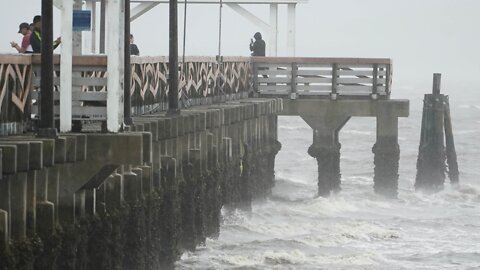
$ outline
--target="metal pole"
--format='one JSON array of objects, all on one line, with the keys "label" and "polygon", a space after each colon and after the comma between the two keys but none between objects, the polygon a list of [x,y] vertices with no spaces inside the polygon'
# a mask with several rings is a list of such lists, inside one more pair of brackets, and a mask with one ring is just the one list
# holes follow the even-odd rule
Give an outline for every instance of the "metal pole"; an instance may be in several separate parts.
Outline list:
[{"label": "metal pole", "polygon": [[219,36],[218,53],[219,58],[221,55],[221,48],[222,30],[222,16],[223,2],[224,1],[220,0],[219,15]]},{"label": "metal pole", "polygon": [[170,0],[169,5],[170,3],[169,17],[170,15],[169,38],[169,93],[168,97],[169,103],[169,107],[168,114],[179,114],[178,97],[178,37],[177,4],[177,0]]},{"label": "metal pole", "polygon": [[53,0],[42,0],[42,18],[41,61],[42,65],[41,72],[41,82],[40,125],[39,136],[56,136],[54,117],[53,72]]},{"label": "metal pole", "polygon": [[104,54],[105,52],[105,36],[106,26],[105,28],[106,20],[106,0],[101,0],[100,3],[100,37],[99,50],[100,54]]},{"label": "metal pole", "polygon": [[186,40],[187,22],[187,8],[188,2],[189,1],[185,0],[184,7],[184,21],[183,38],[183,53],[182,62],[184,66],[185,64],[186,46]]},{"label": "metal pole", "polygon": [[129,125],[133,124],[131,116],[131,97],[130,93],[131,83],[131,72],[130,49],[130,0],[125,0],[125,20],[124,22],[125,26],[124,32],[125,30],[124,45],[125,46],[124,51],[124,108],[124,124]]}]

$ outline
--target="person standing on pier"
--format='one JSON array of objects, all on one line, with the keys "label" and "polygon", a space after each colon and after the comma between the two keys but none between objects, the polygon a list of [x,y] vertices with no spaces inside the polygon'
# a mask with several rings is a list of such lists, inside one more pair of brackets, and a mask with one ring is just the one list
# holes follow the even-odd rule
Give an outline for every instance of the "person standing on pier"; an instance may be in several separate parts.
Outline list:
[{"label": "person standing on pier", "polygon": [[130,34],[130,55],[132,55],[139,56],[140,54],[139,50],[136,44],[134,44],[134,38],[132,34]]},{"label": "person standing on pier", "polygon": [[[38,15],[34,17],[33,22],[33,31],[30,37],[30,43],[33,49],[33,53],[41,53],[41,27],[42,29],[41,17],[42,16]],[[60,37],[55,40],[53,45],[54,49],[56,48],[60,45],[61,41]]]},{"label": "person standing on pier", "polygon": [[252,56],[265,56],[266,47],[266,43],[265,42],[262,38],[262,36],[260,32],[258,32],[254,34],[255,42],[252,38],[250,44],[250,51],[252,51]]},{"label": "person standing on pier", "polygon": [[19,53],[32,53],[33,51],[32,47],[30,44],[30,39],[31,33],[30,26],[28,23],[24,22],[19,25],[19,29],[18,33],[22,34],[23,36],[21,46],[17,43],[13,41],[10,43],[13,49],[14,47],[18,52]]}]

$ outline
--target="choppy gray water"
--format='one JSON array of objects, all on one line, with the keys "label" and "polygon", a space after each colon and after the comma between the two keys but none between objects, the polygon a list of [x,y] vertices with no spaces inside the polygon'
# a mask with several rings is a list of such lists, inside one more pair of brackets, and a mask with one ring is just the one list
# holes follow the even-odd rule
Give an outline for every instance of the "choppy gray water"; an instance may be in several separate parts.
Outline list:
[{"label": "choppy gray water", "polygon": [[277,182],[271,198],[263,202],[255,202],[251,213],[239,212],[224,217],[220,239],[208,240],[205,247],[200,247],[197,252],[184,254],[181,261],[177,263],[177,269],[480,269],[480,147],[478,142],[480,135],[480,96],[474,87],[450,94],[455,136],[461,174],[461,187],[453,190],[447,182],[445,190],[437,194],[429,195],[414,192],[413,187],[416,170],[423,91],[406,88],[396,90],[399,97],[411,97],[411,118],[400,120],[400,135],[399,140],[401,151],[399,200],[387,200],[373,194],[373,155],[370,150],[375,141],[375,119],[352,119],[341,132],[342,154],[342,192],[330,198],[315,198],[317,173],[316,162],[306,153],[312,139],[311,130],[300,118],[280,118],[279,135],[283,148],[277,157],[276,168]]}]

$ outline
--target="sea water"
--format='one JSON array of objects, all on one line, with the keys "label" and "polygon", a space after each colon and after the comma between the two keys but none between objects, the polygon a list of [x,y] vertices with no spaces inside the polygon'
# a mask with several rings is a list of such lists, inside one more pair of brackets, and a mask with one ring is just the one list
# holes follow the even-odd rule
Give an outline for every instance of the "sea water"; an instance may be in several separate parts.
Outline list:
[{"label": "sea water", "polygon": [[431,195],[415,192],[414,186],[421,119],[423,91],[406,87],[397,89],[402,97],[409,97],[411,101],[411,117],[399,119],[399,142],[401,149],[399,198],[391,201],[373,193],[373,156],[371,148],[375,142],[375,118],[352,118],[340,133],[341,151],[342,192],[328,198],[317,198],[317,162],[306,153],[312,141],[312,130],[298,117],[279,117],[279,139],[284,146],[276,159],[276,184],[271,197],[266,200],[254,202],[252,212],[224,213],[220,237],[216,239],[210,239],[194,253],[185,253],[177,264],[175,269],[480,269],[480,94],[473,86],[450,93],[450,103],[460,171],[461,187],[455,188],[450,186],[447,179],[444,191]]}]

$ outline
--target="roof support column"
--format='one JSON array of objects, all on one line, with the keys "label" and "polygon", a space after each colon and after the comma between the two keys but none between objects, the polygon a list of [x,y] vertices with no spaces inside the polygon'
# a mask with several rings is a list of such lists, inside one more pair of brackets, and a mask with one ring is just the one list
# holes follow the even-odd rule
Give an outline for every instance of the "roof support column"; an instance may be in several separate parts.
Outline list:
[{"label": "roof support column", "polygon": [[295,56],[295,51],[296,41],[295,43],[296,35],[296,4],[288,4],[287,13],[287,52],[289,56]]},{"label": "roof support column", "polygon": [[278,4],[270,4],[270,32],[269,34],[270,38],[269,51],[270,56],[277,56],[278,54]]},{"label": "roof support column", "polygon": [[61,9],[62,13],[62,25],[61,29],[62,43],[60,65],[60,132],[70,132],[72,127],[72,50],[73,46],[72,37],[73,5],[73,0],[63,0]]},{"label": "roof support column", "polygon": [[108,74],[107,91],[107,129],[111,132],[118,132],[120,129],[123,121],[124,75],[124,26],[125,28],[124,20],[125,16],[124,11],[124,0],[108,0],[107,7],[108,17],[108,43],[107,70]]}]

